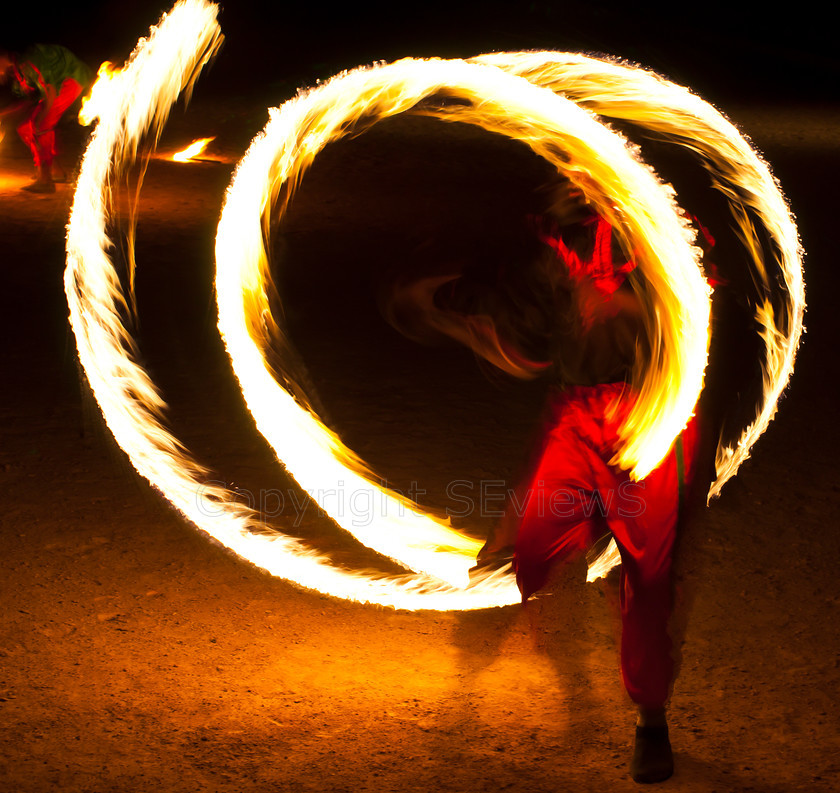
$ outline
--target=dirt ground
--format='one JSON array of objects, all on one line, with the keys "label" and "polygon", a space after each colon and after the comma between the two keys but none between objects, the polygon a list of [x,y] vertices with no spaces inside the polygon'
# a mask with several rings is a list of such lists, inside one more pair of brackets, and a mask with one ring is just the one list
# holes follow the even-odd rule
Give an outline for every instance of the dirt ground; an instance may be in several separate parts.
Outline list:
[{"label": "dirt ground", "polygon": [[[217,547],[173,512],[133,471],[104,428],[79,377],[62,289],[63,237],[73,185],[60,186],[55,196],[33,196],[18,189],[30,178],[27,153],[9,134],[0,146],[0,226],[3,328],[0,469],[2,496],[0,575],[0,791],[489,791],[628,790],[633,711],[619,680],[610,584],[583,584],[580,566],[525,610],[518,606],[467,613],[404,612],[341,601],[273,579]],[[834,186],[840,176],[840,113],[836,108],[727,108],[769,158],[795,209],[807,255],[808,331],[788,395],[750,461],[691,529],[682,580],[694,603],[670,713],[677,771],[663,791],[835,791],[840,783],[840,584],[837,381],[833,296],[837,289]],[[526,453],[543,394],[541,386],[490,382],[465,352],[413,347],[383,325],[375,310],[371,282],[435,225],[471,231],[524,196],[539,167],[499,148],[418,122],[405,121],[324,154],[303,187],[286,227],[290,324],[328,416],[350,445],[400,488],[418,482],[428,503],[445,508],[447,482],[511,482]],[[221,479],[248,492],[291,487],[251,423],[215,331],[211,284],[213,231],[234,161],[265,120],[262,106],[227,104],[224,112],[197,104],[170,124],[161,151],[210,133],[219,135],[205,162],[185,165],[153,160],[143,195],[138,237],[138,296],[142,355],[169,402],[175,432]],[[299,530],[348,565],[369,559],[312,509]],[[81,152],[82,132],[67,130],[68,162]],[[484,215],[462,219],[466,198],[481,197]],[[493,519],[474,515],[463,525],[481,535]]]}]

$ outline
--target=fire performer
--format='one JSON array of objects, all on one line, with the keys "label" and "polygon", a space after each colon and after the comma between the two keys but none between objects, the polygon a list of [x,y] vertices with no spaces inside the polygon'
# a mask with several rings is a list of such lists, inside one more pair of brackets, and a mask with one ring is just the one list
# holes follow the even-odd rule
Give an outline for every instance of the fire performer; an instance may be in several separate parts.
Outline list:
[{"label": "fire performer", "polygon": [[628,382],[633,362],[647,350],[639,300],[626,278],[636,265],[614,244],[611,226],[587,207],[577,194],[565,187],[555,191],[551,211],[530,220],[540,250],[530,264],[500,278],[462,274],[428,278],[394,287],[386,309],[389,321],[412,339],[430,341],[429,331],[454,338],[503,371],[523,379],[546,375],[555,379],[549,406],[549,419],[531,475],[478,556],[479,565],[492,565],[512,559],[523,603],[546,584],[553,564],[590,549],[606,536],[613,536],[620,550],[621,669],[625,688],[639,710],[630,772],[637,782],[658,782],[670,777],[674,769],[665,711],[675,672],[670,624],[673,604],[672,565],[678,528],[697,467],[699,442],[696,419],[690,422],[660,465],[642,481],[632,482],[628,473],[612,463],[618,444],[618,427],[633,405],[634,395]]},{"label": "fire performer", "polygon": [[35,44],[22,55],[0,51],[0,84],[12,83],[12,91],[19,99],[2,110],[0,116],[13,115],[24,116],[17,128],[20,137],[32,152],[37,174],[35,180],[22,189],[36,193],[55,193],[55,181],[64,181],[64,173],[56,164],[57,147],[56,126],[63,115],[92,83],[92,74],[88,67],[66,48],[59,45]]}]

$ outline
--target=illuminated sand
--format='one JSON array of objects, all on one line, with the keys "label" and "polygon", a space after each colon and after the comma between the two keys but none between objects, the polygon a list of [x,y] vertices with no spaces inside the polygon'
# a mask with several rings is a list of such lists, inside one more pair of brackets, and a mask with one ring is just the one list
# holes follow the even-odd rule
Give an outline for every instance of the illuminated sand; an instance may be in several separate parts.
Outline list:
[{"label": "illuminated sand", "polygon": [[[639,790],[626,776],[633,717],[617,677],[610,619],[598,584],[540,601],[523,615],[517,607],[466,613],[399,612],[335,600],[268,577],[221,552],[177,516],[140,480],[95,420],[96,405],[81,400],[61,281],[68,189],[50,199],[0,193],[1,260],[0,475],[4,503],[0,521],[0,786],[14,791],[194,791],[298,790],[516,792]],[[808,253],[809,334],[778,419],[690,538],[686,585],[695,584],[697,600],[671,715],[678,765],[672,786],[686,792],[737,791],[836,793],[839,629],[836,452],[840,441],[834,344],[838,282],[834,186],[840,181],[840,117],[781,102],[753,116],[721,101],[773,163],[797,213]],[[152,164],[145,188],[137,240],[144,351],[168,402],[175,433],[226,480],[249,490],[286,487],[242,404],[220,349],[210,298],[212,239],[226,183],[207,165],[188,172]],[[414,358],[379,375],[381,388],[359,377],[381,366],[380,348],[351,343],[343,325],[316,334],[327,311],[297,318],[293,329],[323,401],[349,443],[391,478],[446,479],[506,479],[518,450],[502,443],[511,425],[527,425],[535,399],[509,399],[497,413],[498,389],[463,383],[475,361]],[[394,168],[416,179],[415,213],[441,199],[414,160],[428,149],[410,147],[435,132],[410,128],[403,137],[385,134],[366,148],[364,136],[312,171],[294,206],[295,253],[302,265],[320,262],[319,278],[340,282],[342,261],[362,263],[380,254],[383,202]],[[195,109],[194,125],[177,145],[218,130],[205,124],[222,100],[246,128],[255,108],[223,94]],[[705,57],[722,58],[733,31],[713,20],[721,36],[693,40]],[[334,530],[314,513],[310,534],[325,540]],[[367,564],[359,549],[340,548],[351,568]],[[413,370],[417,387],[382,397]],[[688,43],[698,29],[696,10],[686,6]],[[451,449],[447,428],[464,427],[465,441]],[[379,166],[379,179],[357,184],[371,163]],[[708,75],[705,60],[682,74]],[[407,426],[409,437],[394,441],[394,428]],[[232,162],[244,148],[227,146]]]},{"label": "illuminated sand", "polygon": [[[72,356],[64,356],[63,218],[31,217],[24,196],[6,197],[0,206],[0,235],[20,268],[12,274],[17,297],[4,292],[1,325],[13,343],[0,350],[4,387],[0,473],[5,489],[0,567],[0,684],[2,780],[13,791],[212,790],[356,788],[362,790],[557,791],[559,780],[581,791],[638,790],[625,776],[632,716],[618,680],[609,609],[599,586],[575,584],[521,614],[518,607],[469,613],[397,612],[322,597],[266,576],[225,554],[164,507],[81,411]],[[838,176],[837,157],[798,148],[794,136],[771,148],[758,128],[745,126],[778,167],[802,223],[819,289],[812,292],[808,334],[789,396],[750,460],[690,537],[699,550],[688,570],[697,598],[672,711],[680,790],[834,791],[833,752],[840,726],[830,693],[838,688],[837,541],[828,528],[840,506],[830,484],[839,429],[819,359],[830,350],[832,274],[831,207],[812,193],[815,162]],[[320,304],[310,291],[293,329],[324,402],[349,440],[371,439],[360,451],[392,479],[418,480],[430,493],[454,474],[474,481],[512,477],[538,395],[511,397],[486,382],[469,356],[408,359],[400,369],[398,350],[366,349],[363,329],[317,329],[341,293]],[[201,165],[188,173],[165,161],[150,166],[138,230],[138,296],[144,309],[143,341],[178,435],[228,480],[245,489],[285,488],[238,395],[215,332],[209,285],[193,294],[189,285],[211,281],[212,234],[228,177]],[[419,154],[444,152],[445,146],[412,148],[444,125],[405,123],[326,155],[301,192],[290,222],[302,268],[321,262],[317,277],[341,280],[343,259],[361,263],[379,254],[361,243],[389,226],[387,176],[396,168],[417,181],[416,212],[437,199],[434,180],[423,181]],[[373,383],[357,381],[387,360],[386,388],[414,372],[415,381],[393,400]],[[438,457],[455,422],[467,435],[441,471]],[[327,539],[334,530],[313,511],[300,531]],[[337,538],[331,551],[356,567],[367,560]],[[206,134],[204,107],[195,106],[194,135]],[[510,425],[521,425],[519,450],[504,440]],[[410,425],[408,438],[391,440],[394,426]]]},{"label": "illuminated sand", "polygon": [[[381,789],[529,790],[631,790],[625,767],[632,716],[622,699],[600,590],[584,588],[570,610],[585,619],[563,622],[560,604],[542,622],[507,624],[516,607],[465,614],[400,613],[336,601],[267,577],[224,555],[172,515],[144,482],[134,487],[121,453],[98,441],[79,411],[77,377],[61,285],[66,188],[53,201],[2,194],[2,433],[0,474],[3,485],[0,647],[0,779],[10,790],[115,790]],[[738,113],[724,91],[717,98],[766,152],[790,194],[809,252],[809,335],[777,425],[756,445],[754,459],[724,491],[696,543],[707,565],[692,569],[701,590],[672,718],[679,745],[677,787],[687,790],[833,791],[836,787],[837,579],[836,513],[837,377],[832,361],[838,286],[834,258],[838,119],[815,147],[813,114],[788,104],[771,110],[770,135]],[[176,433],[226,480],[246,488],[277,484],[269,453],[252,432],[228,369],[209,379],[199,355],[207,347],[219,351],[210,297],[212,241],[225,184],[201,180],[213,166],[197,166],[189,182],[173,169],[150,170],[138,232],[138,297],[143,308],[142,350],[168,400]],[[419,479],[438,475],[438,445],[421,446],[439,412],[447,411],[443,429],[477,411],[458,408],[462,375],[473,362],[441,367],[452,392],[417,387],[414,399],[391,404],[353,372],[351,354],[370,372],[363,345],[347,345],[342,367],[314,356],[325,337],[306,346],[307,363],[330,413],[343,406],[341,436],[390,476],[396,467]],[[375,212],[387,178],[368,194],[353,191],[355,177],[376,151],[353,148],[330,172],[358,213],[342,241],[322,239],[340,220],[329,178],[298,194],[296,255],[315,245],[327,281],[359,232],[380,240],[381,226],[357,220]],[[688,68],[677,58],[659,60],[664,70],[699,86],[733,41],[748,36],[684,6],[686,36],[705,58]],[[490,462],[487,447],[464,442],[445,457],[458,475],[474,481],[508,474]],[[524,406],[466,436],[498,443],[512,421],[528,417]],[[204,105],[178,145],[215,132]],[[240,113],[243,127],[253,113],[279,100],[273,93]],[[417,189],[415,209],[438,200],[432,185]],[[395,144],[387,150],[391,168],[412,158]],[[499,48],[500,41],[488,35],[464,54]],[[413,436],[401,447],[387,436],[407,424]],[[751,74],[785,60],[783,46]],[[312,329],[303,316],[295,327],[297,342]],[[404,374],[401,370],[379,376],[387,389]],[[377,252],[361,247],[353,262],[363,262]],[[284,35],[277,8],[271,35]],[[314,532],[326,537],[334,530],[324,521]],[[103,49],[120,32],[103,30]],[[378,50],[343,66],[382,57]],[[109,3],[109,13],[120,16],[128,10]],[[351,567],[365,566],[354,551]]]}]

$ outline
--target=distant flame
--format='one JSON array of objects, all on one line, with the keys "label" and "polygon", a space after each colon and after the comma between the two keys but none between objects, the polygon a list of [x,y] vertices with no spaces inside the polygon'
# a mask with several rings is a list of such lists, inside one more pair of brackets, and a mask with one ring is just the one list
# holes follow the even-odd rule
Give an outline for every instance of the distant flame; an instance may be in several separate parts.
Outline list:
[{"label": "distant flame", "polygon": [[[641,399],[624,426],[617,462],[640,478],[657,465],[690,417],[702,386],[709,332],[709,291],[700,272],[693,235],[672,195],[624,140],[574,103],[663,132],[706,155],[726,195],[728,184],[748,193],[750,205],[778,242],[790,279],[792,326],[780,332],[771,311],[763,309],[764,340],[779,354],[768,357],[768,404],[786,383],[801,324],[796,269],[799,254],[792,222],[773,179],[736,131],[717,112],[685,90],[638,70],[607,62],[556,53],[485,55],[473,62],[412,59],[346,73],[270,111],[270,121],[237,168],[220,221],[216,243],[219,326],[246,399],[260,429],[294,477],[328,514],[365,544],[416,572],[400,576],[352,573],[338,568],[289,536],[266,533],[258,515],[221,487],[206,484],[207,474],[162,423],[163,401],[148,374],[132,356],[134,344],[122,322],[121,306],[127,300],[106,251],[112,246],[106,235],[111,176],[134,158],[141,135],[157,136],[178,93],[188,87],[221,42],[215,7],[202,0],[180,0],[117,75],[96,113],[100,120],[85,154],[68,229],[65,287],[82,364],[111,431],[137,468],[187,517],[236,553],[276,575],[336,596],[405,608],[463,609],[515,603],[520,596],[507,570],[469,582],[468,573],[480,545],[396,494],[381,489],[366,466],[310,411],[278,383],[266,360],[268,346],[285,337],[267,296],[273,291],[263,230],[286,209],[303,172],[326,145],[345,134],[362,114],[372,122],[410,110],[474,124],[522,141],[570,178],[637,253],[644,309],[653,351],[652,365],[633,374]],[[358,527],[323,495],[341,490],[368,494],[380,505],[378,518]],[[417,102],[442,90],[466,100],[433,110]],[[750,445],[764,427],[757,424],[746,442]],[[281,207],[274,206],[281,187],[286,186]]]},{"label": "distant flame", "polygon": [[197,157],[204,152],[209,143],[216,139],[214,137],[196,139],[186,148],[172,155],[171,160],[178,162],[187,162]]},{"label": "distant flame", "polygon": [[97,73],[97,78],[88,95],[83,98],[78,117],[79,123],[84,126],[88,126],[99,117],[103,108],[109,107],[109,102],[120,90],[118,83],[120,71],[109,61],[105,61],[100,66]]}]

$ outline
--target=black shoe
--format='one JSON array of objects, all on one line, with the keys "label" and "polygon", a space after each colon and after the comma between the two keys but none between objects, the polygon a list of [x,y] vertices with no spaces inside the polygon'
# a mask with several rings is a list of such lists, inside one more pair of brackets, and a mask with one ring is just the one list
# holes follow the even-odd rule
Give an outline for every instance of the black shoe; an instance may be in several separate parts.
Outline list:
[{"label": "black shoe", "polygon": [[664,781],[673,775],[673,757],[669,739],[667,726],[637,726],[634,751],[630,766],[631,776],[636,783],[655,783]]}]

